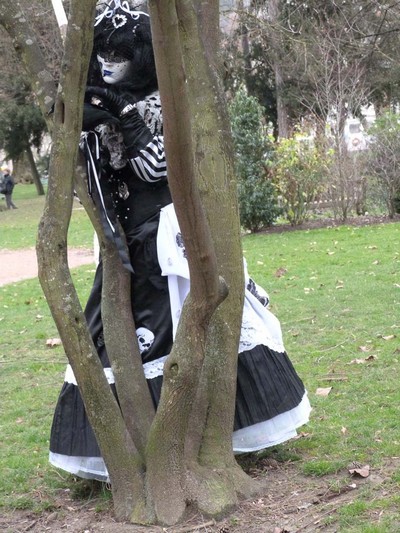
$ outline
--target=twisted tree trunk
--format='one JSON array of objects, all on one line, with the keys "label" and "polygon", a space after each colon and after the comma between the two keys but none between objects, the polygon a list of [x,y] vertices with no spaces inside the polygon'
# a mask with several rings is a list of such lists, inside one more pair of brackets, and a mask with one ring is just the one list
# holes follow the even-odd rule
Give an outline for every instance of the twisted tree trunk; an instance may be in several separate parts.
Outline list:
[{"label": "twisted tree trunk", "polygon": [[[87,66],[90,51],[95,0],[88,0],[83,7],[79,0],[71,0],[69,29],[67,33],[61,78],[52,121],[46,113],[55,98],[55,82],[41,84],[44,67],[42,60],[29,65],[29,58],[36,45],[34,38],[22,54],[41,97],[42,109],[48,120],[53,137],[49,182],[44,213],[40,223],[37,247],[40,280],[82,395],[88,415],[110,475],[117,518],[142,523],[175,524],[182,519],[189,505],[197,505],[203,513],[213,516],[228,511],[237,501],[238,494],[248,495],[256,488],[237,466],[233,456],[231,439],[233,426],[237,354],[243,299],[243,279],[239,221],[229,128],[223,95],[218,79],[216,51],[218,47],[218,1],[172,1],[150,0],[154,42],[163,109],[170,186],[188,257],[192,289],[185,302],[173,349],[164,366],[164,384],[158,409],[155,415],[138,353],[130,299],[130,274],[122,267],[118,255],[103,233],[97,210],[86,192],[86,174],[82,159],[76,160]],[[119,402],[115,399],[108,384],[91,338],[70,275],[67,262],[67,234],[73,198],[73,174],[77,176],[75,186],[98,234],[104,262],[102,308],[106,346],[115,377]],[[5,1],[0,0],[0,22],[6,20],[18,48],[24,48],[24,34],[29,35],[29,29],[13,7],[6,15]]]}]

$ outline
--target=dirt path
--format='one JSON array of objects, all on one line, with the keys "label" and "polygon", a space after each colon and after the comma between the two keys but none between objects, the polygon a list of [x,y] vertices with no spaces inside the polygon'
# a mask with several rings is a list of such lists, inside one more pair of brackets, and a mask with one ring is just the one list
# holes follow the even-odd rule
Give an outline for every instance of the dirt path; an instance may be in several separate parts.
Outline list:
[{"label": "dirt path", "polygon": [[[17,250],[0,250],[0,286],[23,280],[37,277],[38,271],[36,253],[34,248]],[[94,264],[93,255],[93,251],[89,249],[77,248],[73,248],[68,251],[68,261],[70,268],[88,264]]]}]

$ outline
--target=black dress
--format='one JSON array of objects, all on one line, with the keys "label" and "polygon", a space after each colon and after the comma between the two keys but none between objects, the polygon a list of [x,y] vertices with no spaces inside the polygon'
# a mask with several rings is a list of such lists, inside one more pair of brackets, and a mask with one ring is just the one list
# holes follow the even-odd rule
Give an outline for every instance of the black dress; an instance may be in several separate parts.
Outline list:
[{"label": "black dress", "polygon": [[[88,164],[89,174],[101,170],[101,177],[94,186],[98,202],[105,207],[106,225],[118,218],[126,235],[129,252],[129,261],[132,267],[132,306],[138,340],[146,375],[153,401],[157,405],[162,383],[163,364],[171,349],[182,305],[190,284],[184,248],[168,188],[161,130],[161,111],[158,94],[152,94],[137,105],[144,121],[154,135],[152,142],[141,150],[134,160],[124,159],[121,139],[115,126],[103,126],[96,128],[96,136],[100,149],[97,153],[97,162]],[[233,446],[235,453],[254,451],[286,441],[296,435],[296,428],[308,422],[310,407],[304,385],[292,366],[283,346],[279,322],[267,308],[269,301],[267,294],[250,279],[245,268],[246,286],[238,365],[237,391]],[[55,411],[50,439],[50,463],[80,477],[107,480],[108,473],[86,414],[72,369],[68,364],[64,382]],[[100,259],[85,313],[89,328],[110,385],[114,389],[114,380],[105,348],[101,316],[102,263]],[[91,160],[96,151],[89,146]]]}]

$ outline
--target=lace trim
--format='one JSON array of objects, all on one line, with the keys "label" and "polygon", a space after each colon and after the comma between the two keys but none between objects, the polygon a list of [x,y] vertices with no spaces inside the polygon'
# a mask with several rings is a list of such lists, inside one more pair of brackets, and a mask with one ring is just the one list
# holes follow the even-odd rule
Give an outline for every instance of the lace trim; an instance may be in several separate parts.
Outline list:
[{"label": "lace trim", "polygon": [[[164,356],[160,358],[153,361],[148,362],[143,365],[144,372],[146,379],[153,379],[163,375],[163,369],[165,361],[168,356]],[[77,382],[71,366],[68,363],[66,370],[64,380],[67,383],[77,386]],[[115,384],[115,378],[112,370],[109,366],[103,369],[109,384]]]},{"label": "lace trim", "polygon": [[153,361],[148,362],[143,365],[145,375],[146,379],[152,379],[163,375],[163,369],[165,361],[167,357],[168,356],[164,356],[160,358]]},{"label": "lace trim", "polygon": [[279,324],[276,318],[264,307],[260,303],[254,296],[254,298],[262,310],[262,315],[258,314],[255,310],[254,306],[255,302],[249,302],[249,295],[246,290],[242,319],[242,323],[239,346],[239,353],[250,350],[261,344],[277,352],[282,353],[285,351],[281,336]]},{"label": "lace trim", "polygon": [[[101,124],[94,129],[100,134],[102,145],[107,147],[110,157],[110,163],[111,167],[117,170],[123,168],[127,163],[127,159],[125,156],[125,147],[122,134],[116,125],[112,124]],[[163,128],[162,114],[160,97],[158,92],[154,92],[137,103],[137,109],[147,126],[153,135],[161,135]]]}]

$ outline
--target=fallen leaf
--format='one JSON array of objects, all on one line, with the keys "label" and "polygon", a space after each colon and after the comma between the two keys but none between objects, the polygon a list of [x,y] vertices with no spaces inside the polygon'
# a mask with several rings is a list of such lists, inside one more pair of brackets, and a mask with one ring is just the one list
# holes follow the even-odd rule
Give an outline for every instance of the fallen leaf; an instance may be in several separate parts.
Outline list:
[{"label": "fallen leaf", "polygon": [[370,474],[370,467],[369,465],[365,465],[358,468],[351,468],[349,469],[349,473],[352,475],[358,475],[364,478],[368,477]]},{"label": "fallen leaf", "polygon": [[316,393],[314,394],[318,395],[323,396],[328,396],[332,389],[332,387],[327,387],[329,388],[317,388]]},{"label": "fallen leaf", "polygon": [[343,427],[341,428],[341,432],[344,436],[347,432],[347,428]]},{"label": "fallen leaf", "polygon": [[62,343],[61,339],[57,338],[51,338],[46,340],[46,346],[51,347],[62,345]]},{"label": "fallen leaf", "polygon": [[287,273],[287,269],[283,267],[281,267],[277,269],[275,273],[275,277],[281,277]]},{"label": "fallen leaf", "polygon": [[376,260],[371,264],[377,265],[380,263],[378,262],[380,261]]},{"label": "fallen leaf", "polygon": [[391,340],[397,337],[395,336],[397,335],[390,335],[386,336],[382,336],[383,339],[386,340]]}]

